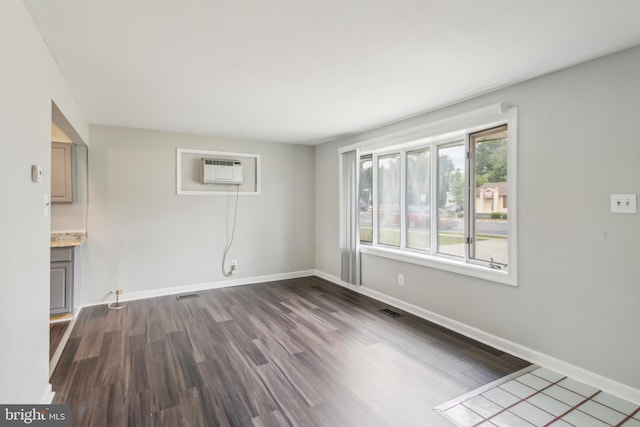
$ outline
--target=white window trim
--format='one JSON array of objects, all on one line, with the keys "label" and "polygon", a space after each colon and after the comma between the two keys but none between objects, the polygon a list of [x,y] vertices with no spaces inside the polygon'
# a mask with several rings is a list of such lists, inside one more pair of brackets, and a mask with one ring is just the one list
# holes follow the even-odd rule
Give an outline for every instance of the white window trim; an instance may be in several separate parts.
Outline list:
[{"label": "white window trim", "polygon": [[407,249],[403,250],[386,246],[377,246],[362,244],[360,246],[360,253],[418,265],[447,271],[509,285],[517,286],[510,276],[511,270],[507,271],[495,270],[477,264],[464,262],[445,255],[434,256]]},{"label": "white window trim", "polygon": [[[377,233],[377,215],[373,215],[373,244],[364,243],[360,244],[360,253],[372,255],[442,270],[513,286],[518,286],[517,239],[517,150],[518,129],[517,124],[518,108],[504,103],[499,103],[460,115],[382,136],[341,148],[337,151],[341,152],[359,149],[359,156],[372,154],[373,162],[372,179],[373,192],[377,195],[377,156],[400,151],[402,160],[405,152],[435,142],[439,145],[467,138],[470,133],[506,123],[509,129],[508,174],[509,198],[507,199],[509,216],[509,244],[508,249],[509,265],[507,271],[497,270],[471,262],[467,259],[460,260],[440,254],[436,255],[427,254],[407,248],[404,233],[401,234],[401,246],[397,248],[378,244]],[[374,213],[378,200],[374,198]],[[407,221],[402,215],[400,221]],[[401,193],[403,199],[407,196]]]},{"label": "white window trim", "polygon": [[362,155],[375,151],[392,151],[406,145],[415,145],[416,141],[429,141],[434,138],[443,138],[458,134],[466,129],[481,127],[491,122],[503,120],[510,110],[517,108],[505,103],[501,102],[465,113],[398,131],[390,132],[383,135],[370,138],[357,143],[338,148],[338,153],[360,149]]}]

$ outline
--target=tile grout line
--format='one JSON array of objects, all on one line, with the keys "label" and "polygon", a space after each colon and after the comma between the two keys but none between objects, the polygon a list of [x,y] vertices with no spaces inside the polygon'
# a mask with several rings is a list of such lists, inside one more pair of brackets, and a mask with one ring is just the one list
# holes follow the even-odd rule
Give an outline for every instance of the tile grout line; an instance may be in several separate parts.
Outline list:
[{"label": "tile grout line", "polygon": [[621,426],[635,415],[640,412],[640,406],[637,408],[628,415],[621,421],[617,424],[616,425],[615,427],[619,427]]},{"label": "tile grout line", "polygon": [[[474,410],[464,405],[464,402],[481,395],[488,391],[495,389],[511,380],[515,380],[520,377],[535,370],[540,368],[539,366],[532,364],[520,370],[519,370],[476,389],[464,394],[453,400],[434,408],[437,411],[446,418],[451,418],[446,415],[447,411],[455,407],[462,406],[476,415],[482,418],[482,422],[486,421],[486,417]],[[458,423],[451,420],[449,420],[453,423]],[[446,404],[447,406],[443,408]],[[506,393],[513,394],[508,392]]]},{"label": "tile grout line", "polygon": [[[489,417],[485,417],[483,421],[474,425],[471,427],[475,427],[507,411],[513,407],[523,402],[527,402],[528,399],[541,393],[551,387],[557,384],[568,377],[565,376],[543,388],[530,395],[526,397],[522,398],[516,402],[503,408],[499,411]],[[517,381],[517,377],[515,380]],[[527,384],[521,383],[525,385]],[[544,410],[539,408],[545,412]]]},{"label": "tile grout line", "polygon": [[591,400],[597,395],[602,392],[599,390],[594,393],[591,396],[587,397],[576,405],[575,405],[568,410],[556,417],[548,423],[542,427],[546,427],[559,420],[566,415],[570,413],[587,402]]},{"label": "tile grout line", "polygon": [[[530,373],[535,370],[541,368],[538,366],[533,364],[520,370],[498,379],[487,384],[462,395],[452,400],[438,406],[434,408],[434,410],[444,412],[467,401],[468,400],[500,386],[511,380],[514,380],[527,373]],[[482,417],[479,413],[478,415]]]},{"label": "tile grout line", "polygon": [[[560,384],[564,380],[570,378],[563,375],[563,377],[525,397],[520,398],[515,402],[488,416],[484,416],[473,409],[465,405],[465,402],[474,397],[481,396],[488,391],[501,387],[505,382],[500,383],[490,388],[486,388],[480,392],[474,395],[459,401],[447,409],[450,409],[456,406],[461,406],[482,418],[482,420],[470,425],[473,427],[477,427],[516,406],[524,402],[531,404],[538,409],[551,415],[553,419],[542,426],[546,427],[558,421],[565,421],[561,419],[576,409],[579,411],[609,425],[613,425],[595,415],[581,411],[579,408],[590,401],[599,404],[608,409],[617,412],[625,417],[614,426],[620,427],[640,412],[640,405],[628,415],[622,411],[593,399],[603,391],[598,389],[590,395],[586,396],[582,395],[584,399],[573,405],[559,398],[553,396],[545,395],[553,399],[570,407],[566,411],[559,415],[553,414],[537,405],[528,401],[535,396],[541,394],[546,390],[555,385],[562,388],[580,395],[581,394]],[[524,374],[511,378],[511,380],[517,381],[525,385],[529,385],[519,380]],[[545,378],[537,375],[531,371],[527,372],[541,379],[549,381]],[[526,420],[517,414],[510,412],[519,418]],[[508,393],[514,395],[512,392],[502,389]]]}]

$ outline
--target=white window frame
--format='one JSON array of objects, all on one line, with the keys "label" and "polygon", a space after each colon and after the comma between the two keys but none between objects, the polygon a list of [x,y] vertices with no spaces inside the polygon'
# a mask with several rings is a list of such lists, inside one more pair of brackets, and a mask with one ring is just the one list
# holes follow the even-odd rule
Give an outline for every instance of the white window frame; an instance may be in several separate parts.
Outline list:
[{"label": "white window frame", "polygon": [[[475,175],[476,169],[474,164],[475,158],[469,155],[471,152],[471,138],[477,131],[475,132],[467,132],[465,140],[466,150],[467,148],[466,172]],[[475,193],[476,189],[475,185],[471,185],[467,188],[465,202],[465,212],[469,212],[473,211],[475,214],[476,206]],[[476,222],[471,219],[465,218],[465,236],[469,236],[473,241],[473,245],[477,244],[476,229]],[[467,262],[485,266],[488,264],[495,264],[471,256],[471,244],[467,244],[465,257]],[[509,178],[510,158],[508,153],[507,165],[507,180],[508,188],[511,189],[509,182]],[[506,120],[504,124],[482,129],[483,130],[489,130],[496,127],[506,125],[509,132],[508,122]],[[465,181],[470,184],[475,184],[473,177],[464,177],[469,181]],[[501,269],[503,264],[496,262],[497,268]],[[511,244],[511,235],[509,235],[509,247]],[[511,261],[509,261],[509,269],[511,265]],[[511,146],[508,145],[509,153]],[[509,212],[509,205],[506,210]],[[509,250],[508,257],[511,254]]]},{"label": "white window frame", "polygon": [[[400,153],[401,169],[401,230],[400,247],[395,247],[378,244],[378,197],[373,198],[373,243],[362,242],[359,247],[360,253],[377,256],[443,270],[513,286],[518,285],[517,250],[517,141],[518,130],[517,126],[518,108],[504,103],[499,103],[487,107],[427,124],[380,136],[339,149],[340,153],[358,148],[360,157],[371,154],[373,160],[372,175],[372,190],[374,195],[378,195],[377,182],[378,157],[394,153]],[[509,217],[508,271],[496,270],[469,258],[469,247],[466,248],[464,259],[437,253],[437,234],[438,215],[430,214],[431,239],[429,252],[406,248],[406,153],[427,146],[431,151],[431,181],[437,182],[438,147],[455,142],[464,141],[465,148],[469,147],[469,135],[481,130],[507,124],[509,135],[507,180],[509,191],[507,200]],[[431,190],[431,206],[437,206],[437,193]],[[465,201],[465,212],[469,213],[470,203],[468,195]],[[469,220],[465,218],[465,236],[469,235]],[[468,163],[465,168],[466,175],[470,169]],[[468,177],[465,175],[465,184]]]}]

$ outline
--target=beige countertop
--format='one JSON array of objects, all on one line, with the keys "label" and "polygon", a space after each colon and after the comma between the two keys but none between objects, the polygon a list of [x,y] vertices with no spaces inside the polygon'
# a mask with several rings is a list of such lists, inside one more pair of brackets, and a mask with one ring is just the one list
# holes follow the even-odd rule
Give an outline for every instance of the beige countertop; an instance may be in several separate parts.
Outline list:
[{"label": "beige countertop", "polygon": [[50,247],[54,248],[59,247],[72,247],[81,245],[86,239],[86,231],[72,231],[68,232],[51,232],[51,240]]}]

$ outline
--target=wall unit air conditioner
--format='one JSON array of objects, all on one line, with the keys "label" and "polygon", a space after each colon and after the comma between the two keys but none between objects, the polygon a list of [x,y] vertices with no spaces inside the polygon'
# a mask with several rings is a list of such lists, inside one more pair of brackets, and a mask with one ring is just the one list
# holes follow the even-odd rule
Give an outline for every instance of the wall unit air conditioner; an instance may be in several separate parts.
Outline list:
[{"label": "wall unit air conditioner", "polygon": [[203,184],[242,184],[243,180],[242,166],[240,161],[236,160],[202,158],[202,171],[201,175]]}]

